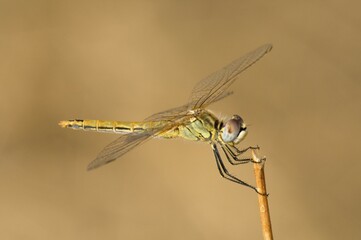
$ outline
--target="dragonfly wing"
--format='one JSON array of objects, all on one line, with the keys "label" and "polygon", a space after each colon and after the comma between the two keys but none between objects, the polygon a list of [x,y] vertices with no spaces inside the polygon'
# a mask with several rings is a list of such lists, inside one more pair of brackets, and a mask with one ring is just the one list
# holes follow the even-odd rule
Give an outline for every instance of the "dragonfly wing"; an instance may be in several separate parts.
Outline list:
[{"label": "dragonfly wing", "polygon": [[88,165],[87,170],[91,170],[99,167],[109,163],[115,160],[134,148],[147,141],[153,136],[161,130],[159,129],[154,129],[145,132],[139,133],[131,133],[123,135],[105,147],[98,155],[95,160],[94,160]]},{"label": "dragonfly wing", "polygon": [[224,94],[227,96],[230,95],[224,93],[227,88],[236,80],[240,73],[249,67],[272,49],[272,44],[266,44],[256,49],[242,57],[233,61],[233,62],[202,80],[195,86],[191,94],[189,109],[197,109],[208,105],[225,97]]},{"label": "dragonfly wing", "polygon": [[146,118],[144,121],[173,121],[173,122],[180,118],[186,117],[190,104],[186,104],[179,107],[174,108],[164,111],[156,113]]},{"label": "dragonfly wing", "polygon": [[[193,114],[190,114],[189,110],[192,108],[190,107],[195,105],[195,101],[187,104],[174,108],[166,110],[166,111],[159,112],[148,117],[143,121],[170,121],[174,122],[187,116],[189,117]],[[218,95],[217,98],[213,99],[213,103],[220,100],[234,93],[229,91],[230,92],[224,92]]]}]

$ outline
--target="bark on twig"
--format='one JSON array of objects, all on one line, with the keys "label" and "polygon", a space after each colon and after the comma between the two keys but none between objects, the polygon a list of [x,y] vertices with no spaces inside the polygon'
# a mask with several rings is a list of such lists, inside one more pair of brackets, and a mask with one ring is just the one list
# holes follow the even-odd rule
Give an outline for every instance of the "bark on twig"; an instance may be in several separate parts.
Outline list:
[{"label": "bark on twig", "polygon": [[252,155],[254,162],[255,160],[254,167],[254,171],[256,179],[256,185],[259,192],[263,194],[264,195],[258,194],[259,207],[262,227],[263,235],[265,240],[273,240],[273,237],[270,216],[268,202],[268,195],[266,189],[265,176],[264,172],[265,158],[259,158],[254,150],[252,150]]}]

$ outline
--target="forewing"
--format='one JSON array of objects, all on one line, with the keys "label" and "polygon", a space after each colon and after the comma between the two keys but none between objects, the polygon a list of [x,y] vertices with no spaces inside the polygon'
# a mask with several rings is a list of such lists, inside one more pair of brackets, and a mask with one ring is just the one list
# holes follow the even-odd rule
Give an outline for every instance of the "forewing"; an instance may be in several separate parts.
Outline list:
[{"label": "forewing", "polygon": [[[191,106],[194,106],[195,102],[193,102],[174,108],[154,114],[146,118],[145,121],[169,121],[176,122],[180,119],[187,117],[190,117],[191,115],[189,111],[191,108]],[[223,92],[214,99],[213,98],[213,102],[219,101],[220,100],[234,93],[232,92]]]},{"label": "forewing", "polygon": [[173,122],[178,119],[186,116],[189,108],[189,104],[186,104],[179,107],[174,108],[164,111],[156,113],[146,118],[144,121],[173,121]]},{"label": "forewing", "polygon": [[98,155],[95,160],[94,160],[88,165],[87,170],[91,170],[99,167],[109,163],[115,160],[134,148],[138,146],[151,138],[151,137],[161,130],[158,129],[154,129],[141,133],[131,133],[124,135],[120,136],[119,138],[112,142],[103,149]]},{"label": "forewing", "polygon": [[233,62],[202,80],[195,86],[191,94],[189,109],[195,109],[199,108],[204,107],[214,102],[219,100],[224,97],[223,95],[226,89],[236,80],[240,73],[249,67],[272,49],[272,44],[266,44],[256,49],[242,57],[233,61]]}]

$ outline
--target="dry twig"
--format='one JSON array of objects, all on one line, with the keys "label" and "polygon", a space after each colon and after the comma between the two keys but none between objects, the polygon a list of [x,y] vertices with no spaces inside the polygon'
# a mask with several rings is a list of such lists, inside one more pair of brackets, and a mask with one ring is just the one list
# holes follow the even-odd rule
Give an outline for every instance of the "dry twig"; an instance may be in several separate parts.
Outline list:
[{"label": "dry twig", "polygon": [[256,179],[256,183],[258,191],[263,194],[258,194],[259,207],[262,227],[263,235],[265,240],[273,240],[273,237],[270,216],[268,202],[268,195],[266,189],[265,177],[264,170],[265,158],[259,158],[254,150],[252,150],[252,155],[254,162],[255,160],[254,167],[254,171]]}]

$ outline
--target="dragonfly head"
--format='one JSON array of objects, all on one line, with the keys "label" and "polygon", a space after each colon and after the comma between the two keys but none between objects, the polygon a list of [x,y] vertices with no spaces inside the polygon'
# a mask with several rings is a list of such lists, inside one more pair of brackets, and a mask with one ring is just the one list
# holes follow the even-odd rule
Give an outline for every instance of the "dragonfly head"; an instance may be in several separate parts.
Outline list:
[{"label": "dragonfly head", "polygon": [[236,144],[243,140],[247,134],[247,129],[246,125],[241,117],[237,115],[235,115],[225,123],[221,130],[221,136],[222,140],[226,143],[232,142]]}]

